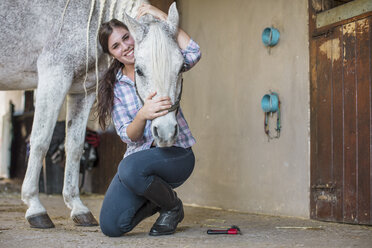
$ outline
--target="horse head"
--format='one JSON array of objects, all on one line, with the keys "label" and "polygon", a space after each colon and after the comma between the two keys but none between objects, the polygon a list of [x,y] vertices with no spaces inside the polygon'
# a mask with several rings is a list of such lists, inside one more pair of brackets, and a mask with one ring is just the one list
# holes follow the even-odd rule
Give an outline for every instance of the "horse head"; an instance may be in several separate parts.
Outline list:
[{"label": "horse head", "polygon": [[135,41],[135,47],[134,51],[135,57],[135,81],[138,94],[141,99],[145,99],[150,93],[156,91],[157,95],[154,98],[166,96],[170,96],[173,105],[168,114],[157,118],[152,121],[151,130],[157,146],[162,147],[168,147],[173,145],[178,135],[178,124],[176,118],[182,87],[182,71],[184,59],[177,43],[176,38],[178,27],[179,15],[174,2],[170,7],[167,20],[163,21],[157,19],[149,15],[144,16],[138,21],[126,15],[124,21]]}]

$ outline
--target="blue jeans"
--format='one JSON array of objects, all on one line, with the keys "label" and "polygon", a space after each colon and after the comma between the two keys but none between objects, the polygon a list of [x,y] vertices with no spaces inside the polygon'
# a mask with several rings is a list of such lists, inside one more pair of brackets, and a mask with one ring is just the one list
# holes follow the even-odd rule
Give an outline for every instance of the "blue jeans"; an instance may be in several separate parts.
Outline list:
[{"label": "blue jeans", "polygon": [[100,226],[103,233],[108,236],[112,237],[116,237],[128,232],[134,228],[131,223],[132,220],[137,211],[144,205],[147,200],[143,195],[145,191],[152,181],[155,176],[159,177],[166,182],[173,188],[180,186],[189,178],[193,170],[195,162],[195,158],[191,148],[171,147],[167,148],[153,148],[134,153],[124,158],[118,166],[118,170],[109,187],[104,198],[100,214]]}]

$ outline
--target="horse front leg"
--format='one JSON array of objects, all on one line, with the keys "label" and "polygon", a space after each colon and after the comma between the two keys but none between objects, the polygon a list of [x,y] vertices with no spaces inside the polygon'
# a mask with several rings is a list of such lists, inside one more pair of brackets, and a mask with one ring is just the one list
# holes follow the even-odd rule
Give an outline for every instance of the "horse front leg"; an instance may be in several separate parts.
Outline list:
[{"label": "horse front leg", "polygon": [[67,128],[65,145],[66,153],[66,161],[63,194],[65,203],[71,210],[71,217],[76,225],[85,226],[93,226],[98,225],[98,223],[90,211],[81,201],[79,194],[79,175],[80,161],[83,151],[83,147],[85,139],[86,127],[87,122],[91,107],[95,99],[95,93],[94,90],[86,94],[69,94],[67,98]]},{"label": "horse front leg", "polygon": [[58,116],[59,112],[72,80],[72,76],[67,73],[62,66],[52,66],[41,62],[38,66],[38,72],[39,80],[36,98],[35,111],[30,142],[30,154],[28,162],[27,169],[22,186],[22,199],[28,206],[25,216],[31,227],[38,228],[51,228],[55,226],[50,219],[45,208],[41,203],[39,197],[39,178],[43,160],[49,147],[54,129]]}]

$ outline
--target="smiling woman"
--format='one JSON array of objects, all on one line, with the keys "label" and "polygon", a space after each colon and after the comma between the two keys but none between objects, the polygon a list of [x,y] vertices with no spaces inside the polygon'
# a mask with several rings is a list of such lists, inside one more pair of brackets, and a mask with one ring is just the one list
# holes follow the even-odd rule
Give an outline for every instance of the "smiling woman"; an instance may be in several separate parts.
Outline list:
[{"label": "smiling woman", "polygon": [[115,19],[101,25],[99,40],[104,52],[113,57],[113,62],[99,85],[98,103],[97,107],[101,126],[105,129],[107,120],[112,116],[117,133],[127,145],[127,150],[108,189],[101,209],[100,222],[102,232],[109,236],[119,236],[133,229],[141,220],[160,211],[160,215],[150,231],[150,235],[164,235],[174,233],[178,224],[184,217],[183,206],[181,201],[173,189],[183,184],[193,171],[195,159],[191,147],[195,142],[180,108],[178,112],[170,110],[173,104],[177,102],[181,91],[182,73],[195,65],[200,58],[199,46],[184,32],[178,29],[178,13],[174,3],[171,7],[168,15],[153,6],[145,4],[139,8],[139,21],[126,16],[125,21],[127,26]]},{"label": "smiling woman", "polygon": [[119,61],[124,64],[134,64],[134,41],[129,32],[127,29],[118,27],[120,28],[113,28],[113,31],[109,37],[108,42],[109,53],[115,58]]}]

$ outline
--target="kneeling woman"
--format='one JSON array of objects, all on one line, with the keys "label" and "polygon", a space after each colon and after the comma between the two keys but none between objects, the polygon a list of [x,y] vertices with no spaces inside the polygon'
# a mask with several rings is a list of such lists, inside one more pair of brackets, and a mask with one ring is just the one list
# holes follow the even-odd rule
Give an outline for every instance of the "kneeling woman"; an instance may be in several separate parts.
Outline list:
[{"label": "kneeling woman", "polygon": [[[167,113],[172,104],[169,97],[154,99],[156,92],[149,95],[145,100],[143,106],[136,92],[134,81],[134,41],[125,25],[119,21],[114,19],[106,23],[103,23],[99,31],[99,40],[104,52],[110,54],[114,59],[99,86],[97,110],[101,127],[106,128],[106,120],[112,117],[117,133],[127,145],[127,150],[107,191],[104,199],[100,215],[100,224],[102,232],[108,236],[119,236],[130,231],[143,219],[159,212],[161,213],[150,231],[149,235],[164,235],[174,233],[178,224],[184,217],[183,206],[174,189],[184,183],[193,171],[195,159],[191,147],[195,142],[180,108],[177,114],[177,121],[179,125],[179,134],[174,146],[165,148],[155,147],[150,128],[152,120]],[[188,70],[195,65],[200,58],[199,46],[183,31],[179,30],[177,37],[178,44],[184,57],[184,70]],[[150,14],[165,21],[168,15],[151,5],[142,5],[140,15]]]}]

